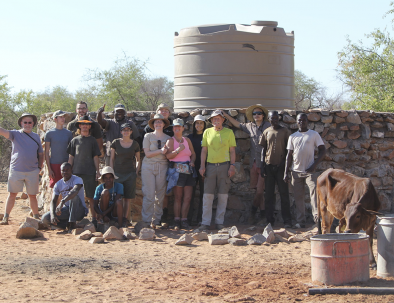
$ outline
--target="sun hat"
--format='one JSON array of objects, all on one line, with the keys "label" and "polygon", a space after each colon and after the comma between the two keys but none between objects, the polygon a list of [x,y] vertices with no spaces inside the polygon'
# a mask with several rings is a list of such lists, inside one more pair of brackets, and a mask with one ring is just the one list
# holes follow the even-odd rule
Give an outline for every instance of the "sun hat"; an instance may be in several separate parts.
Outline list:
[{"label": "sun hat", "polygon": [[173,125],[171,126],[184,126],[184,122],[183,119],[177,118],[173,120]]},{"label": "sun hat", "polygon": [[228,120],[227,119],[223,114],[221,110],[218,109],[214,111],[211,115],[208,120],[211,124],[212,123],[211,120],[214,117],[219,115],[225,119],[223,123],[224,123]]},{"label": "sun hat", "polygon": [[19,117],[18,121],[18,125],[21,127],[22,127],[21,124],[22,119],[25,117],[32,117],[33,121],[33,127],[37,125],[37,117],[35,115],[28,113],[24,113],[20,116],[22,117]]},{"label": "sun hat", "polygon": [[150,128],[154,130],[154,126],[153,125],[154,121],[158,120],[162,120],[165,124],[164,128],[167,128],[170,124],[169,120],[164,118],[161,114],[155,114],[153,118],[148,121],[148,124]]},{"label": "sun hat", "polygon": [[130,124],[128,123],[123,123],[120,127],[120,129],[121,131],[126,128],[130,128],[131,131],[132,129],[132,128]]},{"label": "sun hat", "polygon": [[124,110],[122,111],[126,112],[126,109],[124,105],[122,104],[117,104],[116,106],[115,104],[114,112],[116,112],[116,110]]},{"label": "sun hat", "polygon": [[171,114],[172,112],[172,111],[170,107],[167,103],[162,103],[158,105],[156,112],[157,112],[161,109],[167,109]]},{"label": "sun hat", "polygon": [[193,124],[194,123],[197,121],[202,121],[206,122],[206,118],[202,115],[196,115],[194,118]]},{"label": "sun hat", "polygon": [[259,108],[263,111],[264,115],[264,121],[267,121],[268,119],[268,110],[260,104],[250,105],[246,110],[246,116],[248,120],[254,122],[253,115],[253,111],[255,108]]},{"label": "sun hat", "polygon": [[66,114],[67,113],[61,110],[58,110],[54,112],[52,116],[53,119],[58,118],[56,117],[62,116]]},{"label": "sun hat", "polygon": [[93,120],[92,122],[89,117],[90,116],[84,115],[86,116],[82,116],[76,123],[76,127],[79,128],[80,123],[87,123],[91,124],[91,128],[95,127],[94,126]]},{"label": "sun hat", "polygon": [[115,174],[113,168],[109,166],[105,166],[105,168],[104,166],[101,172],[101,175],[99,179],[99,180],[103,181],[102,179],[105,174],[111,173],[114,177],[115,179],[119,179],[118,178]]}]

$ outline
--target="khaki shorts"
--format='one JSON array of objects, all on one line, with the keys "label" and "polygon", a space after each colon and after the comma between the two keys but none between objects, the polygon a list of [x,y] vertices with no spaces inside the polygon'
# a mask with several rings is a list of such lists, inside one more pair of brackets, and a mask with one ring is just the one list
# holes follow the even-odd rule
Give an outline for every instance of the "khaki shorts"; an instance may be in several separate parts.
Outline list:
[{"label": "khaki shorts", "polygon": [[18,193],[23,191],[23,187],[25,184],[27,195],[37,195],[39,192],[39,174],[40,170],[38,167],[36,170],[29,172],[22,172],[10,170],[8,179],[7,190],[10,193]]}]

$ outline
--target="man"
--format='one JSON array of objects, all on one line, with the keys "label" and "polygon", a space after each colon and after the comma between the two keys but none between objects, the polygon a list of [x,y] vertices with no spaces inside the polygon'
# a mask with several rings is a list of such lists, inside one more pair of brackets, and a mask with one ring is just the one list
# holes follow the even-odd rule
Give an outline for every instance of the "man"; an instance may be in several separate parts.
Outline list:
[{"label": "man", "polygon": [[[285,170],[284,181],[288,183],[290,179],[289,175],[291,167],[291,178],[294,192],[294,196],[296,207],[296,220],[297,222],[294,228],[304,228],[306,220],[305,217],[305,190],[304,192],[305,183],[308,185],[310,194],[312,211],[314,221],[317,222],[318,218],[316,187],[317,178],[319,174],[315,172],[317,165],[322,161],[326,151],[324,143],[319,135],[316,131],[308,129],[308,121],[306,113],[300,113],[297,117],[298,131],[290,135],[287,146],[288,151]],[[317,159],[314,159],[314,151],[316,146],[318,149],[318,155]]]},{"label": "man", "polygon": [[[167,127],[163,130],[164,134],[169,135],[167,136],[173,137],[174,135],[173,128],[172,123],[173,125],[173,121],[170,117],[170,115],[172,111],[168,104],[164,103],[160,103],[157,108],[156,113],[161,115],[170,122],[170,126]],[[171,193],[170,194],[166,194],[163,201],[163,213],[161,218],[161,222],[163,223],[167,223],[168,219],[168,198]],[[145,133],[150,133],[154,131],[148,124],[144,129]]]},{"label": "man", "polygon": [[229,115],[224,113],[224,115],[235,127],[239,128],[246,133],[250,135],[250,141],[251,145],[250,152],[250,189],[256,189],[256,193],[253,202],[249,219],[249,224],[256,224],[256,214],[259,207],[261,220],[265,218],[264,192],[265,186],[264,177],[261,176],[261,154],[262,148],[259,144],[259,140],[262,134],[270,125],[267,119],[268,110],[259,104],[258,104],[247,107],[246,116],[250,122],[246,123],[240,123]]},{"label": "man", "polygon": [[56,124],[56,127],[51,129],[46,133],[44,137],[45,145],[45,159],[47,166],[50,179],[50,188],[54,187],[57,181],[58,181],[62,178],[61,171],[61,164],[68,161],[67,147],[69,143],[73,137],[72,132],[68,130],[63,127],[65,123],[65,112],[63,111],[59,110],[54,113],[52,117]]},{"label": "man", "polygon": [[122,137],[121,130],[121,124],[127,123],[131,126],[132,132],[132,139],[137,139],[140,135],[138,129],[134,123],[126,117],[127,113],[124,104],[117,104],[114,109],[114,119],[104,119],[102,114],[105,108],[105,103],[102,108],[101,106],[97,113],[97,119],[98,123],[102,126],[102,128],[106,130],[106,151],[105,162],[108,167],[110,164],[110,157],[111,149],[110,147],[113,141],[114,140]]},{"label": "man", "polygon": [[105,166],[102,170],[101,178],[100,179],[103,183],[98,186],[95,191],[94,198],[94,207],[98,217],[98,219],[101,223],[110,221],[110,219],[114,219],[118,221],[119,227],[127,227],[127,219],[123,220],[123,201],[122,197],[124,192],[123,185],[113,181],[119,178],[114,174],[114,170],[109,166]]},{"label": "man", "polygon": [[39,173],[42,167],[44,158],[40,137],[31,130],[37,125],[37,116],[25,112],[18,120],[18,124],[22,130],[6,130],[0,127],[0,135],[13,142],[12,143],[12,150],[7,189],[9,194],[7,198],[5,209],[5,213],[0,225],[8,225],[9,215],[14,205],[17,194],[23,191],[23,186],[25,186],[29,197],[30,205],[34,218],[39,219],[38,206],[36,195],[39,193]]},{"label": "man", "polygon": [[87,115],[90,121],[92,121],[93,125],[93,130],[92,135],[96,140],[100,150],[102,158],[104,156],[103,149],[103,136],[99,124],[90,117],[88,111],[88,107],[87,103],[83,101],[79,101],[76,106],[76,111],[77,115],[74,120],[68,123],[67,128],[69,130],[73,133],[73,137],[75,137],[78,130],[77,123],[80,118]]},{"label": "man", "polygon": [[223,124],[226,120],[221,110],[215,110],[211,115],[208,121],[212,123],[214,127],[205,130],[203,136],[201,156],[201,164],[199,172],[202,176],[206,175],[204,183],[203,209],[202,224],[199,229],[201,231],[208,229],[211,223],[212,215],[212,206],[216,188],[218,193],[218,199],[215,222],[217,229],[225,228],[223,224],[228,198],[228,194],[231,184],[230,178],[235,174],[235,160],[236,156],[235,151],[236,143],[234,134],[232,130],[223,127]]},{"label": "man", "polygon": [[265,192],[265,206],[267,222],[274,226],[275,221],[274,214],[274,210],[276,201],[275,190],[275,184],[277,184],[279,193],[281,200],[281,211],[285,229],[291,227],[291,220],[290,205],[288,185],[283,179],[284,175],[286,156],[287,152],[286,148],[290,132],[288,129],[279,125],[279,115],[277,111],[273,111],[269,113],[268,118],[271,126],[264,131],[260,139],[259,143],[262,147],[261,170],[261,176],[265,178],[265,183],[266,187]]},{"label": "man", "polygon": [[98,156],[101,154],[96,140],[91,135],[93,131],[95,124],[90,120],[88,116],[84,116],[75,124],[79,129],[76,134],[79,135],[72,139],[68,146],[67,151],[69,155],[69,159],[68,161],[72,166],[74,174],[81,178],[83,180],[85,195],[89,203],[92,216],[92,220],[93,224],[97,225],[96,215],[93,204],[93,199],[96,186],[96,182],[100,176],[99,167],[99,161]]},{"label": "man", "polygon": [[[70,231],[76,227],[76,222],[82,220],[88,213],[88,209],[86,206],[84,197],[83,180],[79,177],[72,174],[72,167],[70,163],[65,162],[61,164],[61,172],[62,178],[55,184],[51,203],[50,207],[50,211],[45,214],[42,218],[42,223],[47,226],[51,224]],[[57,206],[60,194],[62,198],[60,202]]]}]

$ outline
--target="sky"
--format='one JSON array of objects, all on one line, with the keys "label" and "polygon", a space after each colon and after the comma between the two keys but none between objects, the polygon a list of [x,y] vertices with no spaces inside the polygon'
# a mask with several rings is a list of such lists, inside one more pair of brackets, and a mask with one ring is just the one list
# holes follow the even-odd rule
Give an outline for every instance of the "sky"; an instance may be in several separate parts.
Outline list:
[{"label": "sky", "polygon": [[350,0],[297,0],[255,1],[211,0],[191,1],[185,0],[149,1],[53,0],[0,0],[0,75],[7,75],[7,82],[14,92],[24,89],[39,92],[58,85],[74,91],[87,85],[82,76],[90,69],[109,70],[117,58],[121,58],[125,55],[147,61],[151,76],[165,76],[172,80],[174,75],[173,45],[174,33],[186,27],[207,24],[224,23],[249,24],[254,20],[268,20],[275,21],[287,32],[295,31],[295,68],[318,81],[334,93],[342,90],[342,84],[337,78],[338,53],[346,44],[347,35],[352,41],[366,40],[365,35],[377,28],[391,30],[391,20],[394,16],[382,17],[390,8],[390,1]]}]

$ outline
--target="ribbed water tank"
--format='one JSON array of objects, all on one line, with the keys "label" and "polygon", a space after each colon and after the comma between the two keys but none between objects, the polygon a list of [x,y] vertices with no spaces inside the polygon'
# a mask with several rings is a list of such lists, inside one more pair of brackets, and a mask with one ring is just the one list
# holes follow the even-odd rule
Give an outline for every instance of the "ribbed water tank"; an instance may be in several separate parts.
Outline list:
[{"label": "ribbed water tank", "polygon": [[174,107],[176,112],[198,108],[233,108],[246,107],[253,104],[261,104],[269,109],[294,109],[294,32],[286,33],[283,28],[277,27],[278,23],[274,21],[253,21],[251,25],[237,24],[222,24],[206,25],[184,28],[179,33],[175,33],[174,44],[175,55],[174,98]]}]

